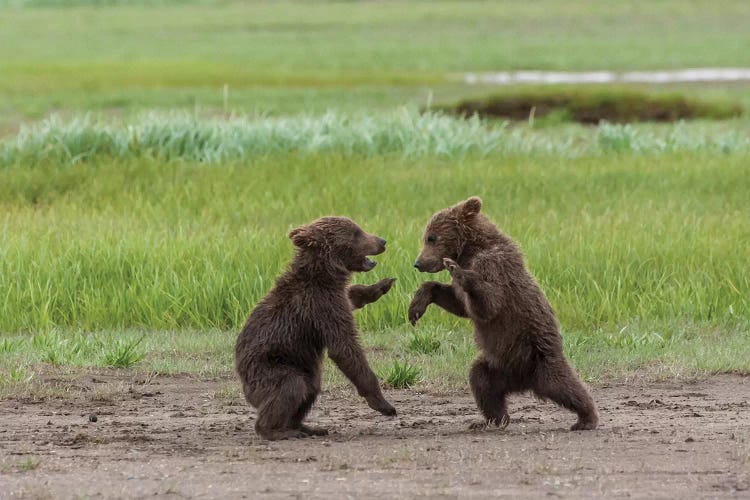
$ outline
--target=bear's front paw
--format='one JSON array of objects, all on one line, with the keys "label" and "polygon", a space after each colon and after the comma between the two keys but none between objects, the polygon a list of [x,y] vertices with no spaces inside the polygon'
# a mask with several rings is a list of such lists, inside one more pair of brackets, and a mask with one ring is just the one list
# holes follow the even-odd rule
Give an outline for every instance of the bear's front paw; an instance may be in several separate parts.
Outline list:
[{"label": "bear's front paw", "polygon": [[386,404],[377,410],[381,413],[386,416],[394,416],[398,415],[396,410],[393,406],[386,402]]},{"label": "bear's front paw", "polygon": [[415,325],[418,320],[423,316],[427,308],[431,302],[431,291],[424,284],[416,293],[410,304],[408,312],[408,317],[411,324]]},{"label": "bear's front paw", "polygon": [[375,285],[380,295],[381,296],[386,294],[391,289],[393,285],[397,278],[386,278],[381,280]]},{"label": "bear's front paw", "polygon": [[444,258],[443,261],[444,268],[449,271],[449,272],[452,276],[456,270],[460,270],[460,268],[457,263],[453,260],[449,258]]},{"label": "bear's front paw", "polygon": [[366,398],[367,403],[372,409],[377,411],[384,415],[389,416],[394,416],[397,414],[396,410],[393,406],[380,396],[371,396]]},{"label": "bear's front paw", "polygon": [[412,326],[416,325],[417,321],[421,318],[426,310],[427,306],[419,301],[412,301],[409,308],[408,315],[409,320]]}]

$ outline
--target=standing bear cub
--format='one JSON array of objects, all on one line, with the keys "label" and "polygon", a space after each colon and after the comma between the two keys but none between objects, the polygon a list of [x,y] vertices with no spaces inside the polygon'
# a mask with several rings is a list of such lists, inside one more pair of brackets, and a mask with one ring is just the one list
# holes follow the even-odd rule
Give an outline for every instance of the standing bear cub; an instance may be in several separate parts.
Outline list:
[{"label": "standing bear cub", "polygon": [[384,399],[377,379],[369,366],[358,340],[353,310],[375,301],[389,291],[395,279],[384,279],[374,285],[348,285],[352,272],[368,272],[377,264],[367,257],[385,252],[386,240],[365,232],[350,219],[342,217],[324,217],[294,230],[288,235],[296,247],[296,254],[288,269],[278,278],[274,287],[256,306],[239,336],[236,345],[236,366],[247,402],[257,409],[256,432],[265,439],[274,440],[326,434],[328,430],[306,426],[302,423],[320,392],[323,354],[326,349],[330,358],[353,383],[371,408],[390,416],[397,414],[395,408]]},{"label": "standing bear cub", "polygon": [[481,199],[474,197],[434,214],[425,231],[422,251],[414,266],[421,272],[435,273],[445,268],[453,276],[451,285],[430,281],[422,284],[410,304],[409,321],[415,325],[431,302],[457,316],[470,318],[474,325],[474,337],[481,353],[470,370],[470,384],[475,400],[486,421],[471,426],[477,428],[490,424],[505,426],[509,421],[505,395],[530,390],[543,399],[549,399],[578,414],[578,420],[570,430],[595,429],[598,423],[598,414],[592,398],[564,357],[562,341],[554,313],[544,294],[525,266],[521,251],[511,239],[502,233],[480,212]]}]

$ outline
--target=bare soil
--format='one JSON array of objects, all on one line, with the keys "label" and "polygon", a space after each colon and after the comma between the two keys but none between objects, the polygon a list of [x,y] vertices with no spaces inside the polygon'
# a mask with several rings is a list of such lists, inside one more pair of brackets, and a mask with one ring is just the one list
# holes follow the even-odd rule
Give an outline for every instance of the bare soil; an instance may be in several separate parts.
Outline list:
[{"label": "bare soil", "polygon": [[329,437],[279,442],[262,441],[253,432],[254,412],[239,398],[234,379],[206,381],[184,376],[150,378],[117,372],[87,372],[69,376],[49,376],[47,381],[68,391],[66,399],[0,401],[0,497],[65,498],[75,497],[336,498],[581,497],[711,498],[733,496],[750,498],[750,378],[726,375],[692,383],[619,382],[593,388],[601,413],[601,426],[597,431],[569,432],[575,416],[550,404],[520,395],[511,399],[511,423],[505,430],[467,431],[468,425],[479,417],[468,391],[445,392],[387,391],[387,396],[400,412],[397,418],[386,418],[370,410],[352,389],[323,392],[308,422],[330,428]]}]

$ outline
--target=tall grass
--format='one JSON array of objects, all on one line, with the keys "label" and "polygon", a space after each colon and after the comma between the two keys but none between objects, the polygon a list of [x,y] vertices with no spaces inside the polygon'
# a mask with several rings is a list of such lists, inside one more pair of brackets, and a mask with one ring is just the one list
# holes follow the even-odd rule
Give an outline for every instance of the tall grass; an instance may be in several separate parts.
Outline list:
[{"label": "tall grass", "polygon": [[308,153],[331,152],[339,154],[368,156],[393,153],[410,158],[435,155],[460,156],[472,153],[485,154],[497,148],[502,134],[501,129],[486,128],[478,119],[464,121],[433,114],[422,115],[403,109],[399,111],[372,116],[365,114],[351,116],[330,112],[321,116],[263,117],[203,118],[185,113],[162,114],[150,113],[141,116],[131,123],[110,124],[85,116],[67,121],[52,117],[35,126],[22,129],[15,141],[8,142],[0,150],[1,164],[50,162],[75,163],[102,156],[110,158],[128,158],[151,157],[168,161],[178,159],[215,163],[232,159],[240,159],[294,152]]},{"label": "tall grass", "polygon": [[[294,154],[227,162],[216,168],[193,162],[166,162],[154,159],[98,160],[72,166],[45,163],[32,168],[22,164],[0,170],[0,332],[41,331],[51,328],[98,330],[135,327],[151,329],[237,329],[292,256],[292,246],[286,236],[290,228],[325,214],[346,214],[389,240],[389,251],[377,258],[379,265],[373,272],[356,276],[356,281],[371,282],[390,275],[399,278],[391,294],[359,313],[360,324],[368,331],[404,325],[410,295],[426,277],[412,268],[425,222],[434,211],[476,193],[484,198],[486,213],[523,246],[532,272],[538,277],[566,328],[594,331],[604,326],[618,328],[636,321],[706,321],[718,326],[745,324],[750,318],[749,246],[743,243],[750,233],[747,197],[750,187],[747,157],[696,151],[655,155],[608,154],[569,159],[546,155],[403,159],[387,157],[352,157],[334,153]],[[436,309],[425,316],[424,327],[455,328],[460,321]]]},{"label": "tall grass", "polygon": [[22,129],[15,139],[0,143],[0,165],[53,163],[74,164],[99,158],[124,159],[152,158],[166,161],[183,160],[216,164],[229,160],[242,160],[288,153],[329,153],[351,157],[390,155],[406,158],[486,156],[493,153],[516,154],[541,153],[570,156],[614,151],[671,152],[701,150],[729,153],[750,153],[750,137],[737,130],[722,131],[678,124],[662,129],[635,129],[630,126],[602,124],[595,134],[581,137],[580,130],[572,137],[570,133],[544,134],[523,128],[509,129],[502,123],[486,123],[475,117],[465,120],[434,113],[423,114],[404,108],[392,112],[350,115],[333,112],[315,116],[269,117],[265,116],[203,117],[186,113],[147,113],[128,121],[114,122],[86,115],[68,120],[54,117]]}]

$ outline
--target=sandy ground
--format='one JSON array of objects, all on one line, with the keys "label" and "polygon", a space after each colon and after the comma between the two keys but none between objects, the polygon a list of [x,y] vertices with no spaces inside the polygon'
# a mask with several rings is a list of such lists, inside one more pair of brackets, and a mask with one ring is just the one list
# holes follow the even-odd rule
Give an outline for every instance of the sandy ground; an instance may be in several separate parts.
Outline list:
[{"label": "sandy ground", "polygon": [[156,497],[161,498],[397,498],[578,497],[687,498],[750,497],[750,377],[721,376],[695,383],[617,383],[593,388],[601,413],[600,430],[569,433],[574,416],[549,404],[522,395],[511,399],[511,424],[504,430],[469,432],[466,427],[477,418],[474,404],[467,392],[425,394],[413,391],[388,391],[387,396],[401,412],[397,418],[386,418],[370,410],[350,389],[323,393],[308,421],[331,428],[330,437],[280,442],[264,442],[253,434],[253,411],[237,398],[233,380],[203,381],[188,377],[157,377],[150,380],[111,372],[84,373],[72,378],[47,379],[68,389],[68,399],[0,401],[0,498]]}]

